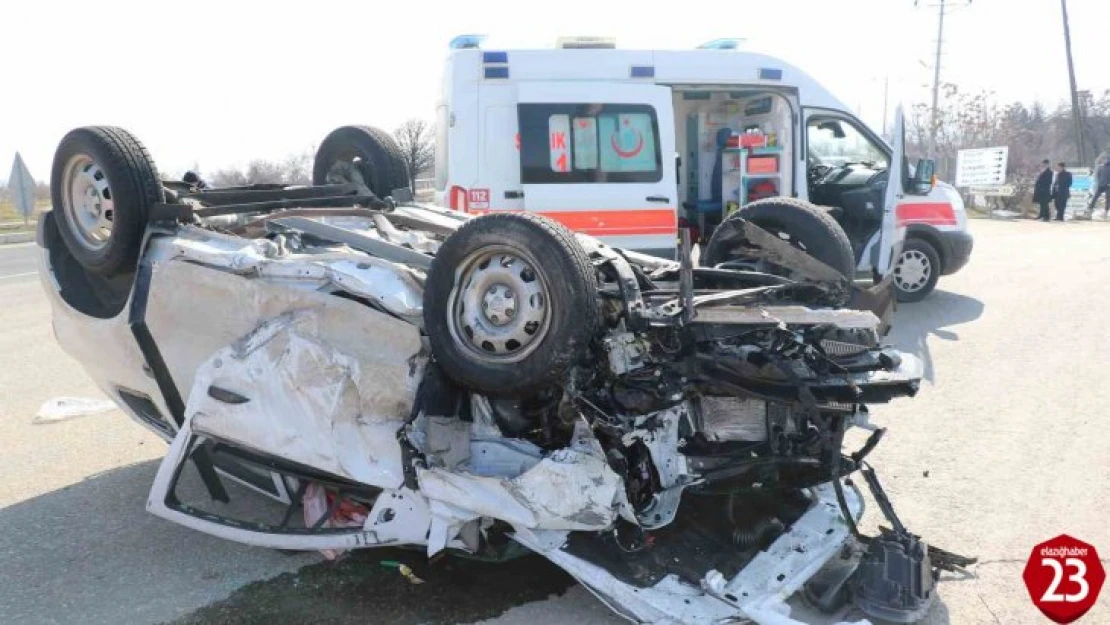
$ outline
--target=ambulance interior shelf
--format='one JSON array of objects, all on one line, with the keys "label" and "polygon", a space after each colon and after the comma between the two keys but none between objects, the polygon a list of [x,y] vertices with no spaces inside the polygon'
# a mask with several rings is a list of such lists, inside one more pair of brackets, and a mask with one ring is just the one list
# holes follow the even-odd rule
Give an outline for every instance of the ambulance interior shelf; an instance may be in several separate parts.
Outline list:
[{"label": "ambulance interior shelf", "polygon": [[771,147],[725,148],[722,153],[723,164],[722,187],[723,206],[719,207],[722,219],[741,206],[760,199],[780,195],[783,189],[781,159],[784,150],[776,145]]},{"label": "ambulance interior shelf", "polygon": [[752,201],[788,192],[787,177],[791,117],[788,104],[780,95],[757,91],[684,93],[676,99],[676,109],[686,121],[685,133],[680,133],[679,145],[684,157],[685,178],[683,207],[688,220],[695,220],[703,233],[707,233],[732,211]]}]

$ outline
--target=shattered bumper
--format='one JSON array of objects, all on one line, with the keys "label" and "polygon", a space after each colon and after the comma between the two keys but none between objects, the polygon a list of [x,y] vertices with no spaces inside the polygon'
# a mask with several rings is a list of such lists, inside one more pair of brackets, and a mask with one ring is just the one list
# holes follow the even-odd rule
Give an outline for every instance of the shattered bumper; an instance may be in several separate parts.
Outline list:
[{"label": "shattered bumper", "polygon": [[[787,532],[759,554],[739,573],[730,579],[715,570],[709,570],[697,586],[671,575],[649,588],[638,588],[622,582],[605,570],[567,553],[559,547],[565,536],[549,533],[518,534],[513,538],[561,567],[613,609],[633,622],[644,623],[720,623],[744,617],[762,625],[792,625],[801,623],[789,618],[790,608],[786,602],[850,541],[848,526],[844,523],[832,484],[825,484],[812,489],[813,505]],[[846,504],[857,520],[863,513],[863,500],[854,486],[845,491]]]},{"label": "shattered bumper", "polygon": [[[698,584],[671,574],[649,587],[638,587],[622,581],[603,568],[571,554],[566,548],[569,530],[515,529],[512,539],[565,570],[616,612],[637,623],[723,623],[744,617],[762,625],[792,625],[801,623],[790,618],[790,608],[786,601],[853,540],[832,484],[823,484],[809,490],[810,508],[782,535],[730,579],[715,570],[708,570]],[[330,551],[401,545],[424,545],[433,554],[437,535],[442,542],[449,519],[436,514],[437,501],[405,487],[382,492],[361,526],[307,530],[303,528],[265,526],[207,512],[180,503],[175,493],[176,483],[199,439],[187,423],[173,442],[156,475],[146,509],[158,517],[219,538],[271,549]],[[864,505],[860,492],[850,481],[843,491],[845,504],[856,521],[862,516]],[[454,505],[481,507],[482,494],[454,497]],[[466,549],[464,541],[454,540],[438,547]]]}]

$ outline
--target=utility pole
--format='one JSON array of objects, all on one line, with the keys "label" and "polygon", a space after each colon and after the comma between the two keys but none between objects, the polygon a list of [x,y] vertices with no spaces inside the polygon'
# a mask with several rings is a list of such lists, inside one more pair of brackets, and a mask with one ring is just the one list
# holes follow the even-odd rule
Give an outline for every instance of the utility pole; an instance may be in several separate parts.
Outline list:
[{"label": "utility pole", "polygon": [[941,66],[945,10],[945,0],[940,0],[938,12],[938,32],[937,36],[932,94],[932,102],[930,132],[930,140],[928,157],[936,159],[937,153],[938,113],[939,85]]},{"label": "utility pole", "polygon": [[1079,98],[1075,76],[1071,45],[1070,30],[1066,0],[1061,0],[1063,19],[1064,35],[1070,84],[1073,117],[1076,136],[1076,146],[1079,166],[1087,166],[1086,152]]},{"label": "utility pole", "polygon": [[[932,91],[932,97],[931,120],[929,132],[928,157],[939,160],[939,153],[937,139],[939,128],[939,102],[940,78],[943,52],[945,17],[947,10],[954,4],[952,0],[937,0],[938,19]],[[948,164],[946,158],[945,162],[938,163],[938,168],[947,173]],[[958,6],[966,6],[971,4],[972,0],[959,0]],[[921,0],[915,0],[914,5],[918,6]]]}]

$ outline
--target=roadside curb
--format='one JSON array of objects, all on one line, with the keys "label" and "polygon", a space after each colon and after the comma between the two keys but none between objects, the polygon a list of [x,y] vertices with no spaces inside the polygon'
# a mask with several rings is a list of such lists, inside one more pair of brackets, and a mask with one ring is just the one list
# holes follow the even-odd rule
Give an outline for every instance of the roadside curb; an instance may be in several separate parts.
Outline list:
[{"label": "roadside curb", "polygon": [[32,230],[31,232],[23,232],[4,234],[0,234],[0,245],[20,243],[33,242],[35,239],[35,234]]}]

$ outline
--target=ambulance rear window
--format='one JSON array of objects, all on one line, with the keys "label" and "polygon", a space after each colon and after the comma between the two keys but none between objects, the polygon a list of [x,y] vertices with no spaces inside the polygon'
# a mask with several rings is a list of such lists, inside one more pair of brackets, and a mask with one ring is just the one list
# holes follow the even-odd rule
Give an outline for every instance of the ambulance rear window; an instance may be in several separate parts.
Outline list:
[{"label": "ambulance rear window", "polygon": [[522,179],[524,183],[554,184],[563,183],[588,183],[655,182],[661,179],[662,172],[657,119],[653,108],[646,105],[606,104],[523,104],[519,105]]}]

